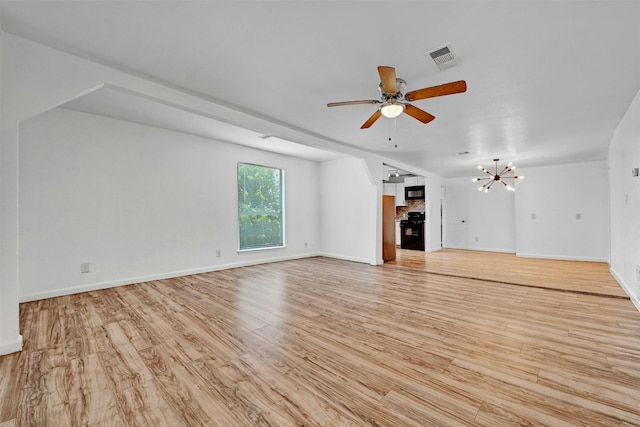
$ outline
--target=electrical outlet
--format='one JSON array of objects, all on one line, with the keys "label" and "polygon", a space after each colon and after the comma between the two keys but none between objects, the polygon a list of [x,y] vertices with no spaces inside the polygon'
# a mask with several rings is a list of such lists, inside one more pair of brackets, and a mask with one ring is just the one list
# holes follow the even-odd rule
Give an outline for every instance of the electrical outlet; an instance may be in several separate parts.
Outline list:
[{"label": "electrical outlet", "polygon": [[306,242],[304,242],[304,248],[307,248],[308,247],[308,243]]},{"label": "electrical outlet", "polygon": [[477,236],[475,236],[475,241],[478,242],[479,241],[479,237]]},{"label": "electrical outlet", "polygon": [[531,218],[532,220],[536,220],[537,218],[537,217],[536,213],[531,213]]},{"label": "electrical outlet", "polygon": [[221,257],[221,250],[216,250],[216,251],[215,253],[216,257]]},{"label": "electrical outlet", "polygon": [[80,268],[81,273],[89,273],[90,271],[90,263],[81,263]]},{"label": "electrical outlet", "polygon": [[582,214],[580,213],[576,213],[576,220],[581,220],[582,218]]}]

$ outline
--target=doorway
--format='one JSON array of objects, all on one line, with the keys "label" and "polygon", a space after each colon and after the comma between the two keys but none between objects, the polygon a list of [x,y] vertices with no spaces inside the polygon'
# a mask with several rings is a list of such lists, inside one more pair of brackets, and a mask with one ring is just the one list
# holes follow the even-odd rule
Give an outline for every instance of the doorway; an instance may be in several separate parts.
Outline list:
[{"label": "doorway", "polygon": [[446,189],[446,193],[444,194],[442,219],[443,229],[443,248],[462,249],[467,249],[466,226],[466,199],[463,194],[466,189],[462,188],[458,188],[451,186]]}]

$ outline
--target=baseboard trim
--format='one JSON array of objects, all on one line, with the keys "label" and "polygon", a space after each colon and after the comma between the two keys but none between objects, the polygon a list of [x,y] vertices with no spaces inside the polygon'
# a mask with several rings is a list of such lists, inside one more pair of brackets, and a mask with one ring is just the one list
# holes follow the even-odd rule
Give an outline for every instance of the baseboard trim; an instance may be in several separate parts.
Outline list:
[{"label": "baseboard trim", "polygon": [[629,297],[631,301],[640,313],[640,295],[634,295],[631,288],[614,269],[610,267],[609,271],[617,282],[618,282],[625,292]]},{"label": "baseboard trim", "polygon": [[503,253],[514,254],[516,253],[515,250],[511,249],[491,248],[469,248],[468,250],[478,251],[487,252]]},{"label": "baseboard trim", "polygon": [[371,260],[363,258],[347,256],[337,254],[325,253],[320,253],[317,255],[324,257],[342,260],[354,262],[364,263],[372,265],[376,265],[377,264],[372,264]]},{"label": "baseboard trim", "polygon": [[568,256],[564,256],[541,254],[534,254],[522,253],[516,252],[516,256],[521,257],[530,258],[549,259],[558,260],[575,261],[598,262],[604,262],[608,264],[609,260],[605,258],[594,258],[584,257]]},{"label": "baseboard trim", "polygon": [[18,298],[20,303],[34,301],[92,291],[116,287],[147,282],[210,272],[235,268],[290,260],[320,256],[325,256],[316,252],[310,253],[298,254],[259,260],[255,260],[224,264],[199,268],[169,272],[145,276],[136,277],[96,283],[78,286],[53,289],[55,290],[22,295]]},{"label": "baseboard trim", "polygon": [[23,345],[23,336],[19,335],[17,339],[0,345],[0,355],[4,355],[22,351]]}]

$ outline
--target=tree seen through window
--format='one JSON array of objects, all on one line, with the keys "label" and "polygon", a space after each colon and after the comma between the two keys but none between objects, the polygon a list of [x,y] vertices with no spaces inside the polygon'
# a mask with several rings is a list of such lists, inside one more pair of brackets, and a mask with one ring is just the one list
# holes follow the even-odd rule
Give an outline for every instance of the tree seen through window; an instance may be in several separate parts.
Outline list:
[{"label": "tree seen through window", "polygon": [[238,163],[238,193],[240,250],[275,247],[284,247],[284,217],[283,213],[284,179],[284,170],[275,168],[243,163]]}]

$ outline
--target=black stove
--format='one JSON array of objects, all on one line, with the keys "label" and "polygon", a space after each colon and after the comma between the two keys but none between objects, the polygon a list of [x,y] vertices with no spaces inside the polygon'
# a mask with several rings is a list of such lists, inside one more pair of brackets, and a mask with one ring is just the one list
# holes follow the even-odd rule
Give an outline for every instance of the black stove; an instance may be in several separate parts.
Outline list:
[{"label": "black stove", "polygon": [[407,219],[400,221],[401,237],[401,248],[404,249],[418,250],[425,251],[425,246],[424,236],[425,212],[409,212]]}]

